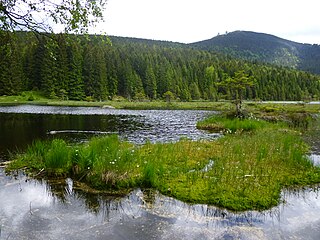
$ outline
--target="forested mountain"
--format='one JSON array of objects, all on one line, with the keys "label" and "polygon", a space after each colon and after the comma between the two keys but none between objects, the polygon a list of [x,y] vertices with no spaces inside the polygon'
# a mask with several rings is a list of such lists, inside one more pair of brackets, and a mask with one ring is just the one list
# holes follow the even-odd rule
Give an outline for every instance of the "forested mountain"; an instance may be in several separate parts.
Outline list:
[{"label": "forested mountain", "polygon": [[205,50],[212,50],[240,58],[253,61],[260,61],[293,68],[320,74],[320,45],[303,44],[287,40],[268,34],[244,31],[237,31],[229,33],[223,35],[219,35],[211,39],[189,44],[193,47]]},{"label": "forested mountain", "polygon": [[231,99],[234,97],[232,92],[220,87],[218,83],[234,76],[236,72],[243,71],[257,81],[253,87],[247,87],[244,94],[244,98],[249,99],[274,100],[285,100],[318,99],[320,95],[320,76],[284,67],[236,59],[219,53],[191,48],[185,44],[129,38],[111,37],[111,45],[102,37],[66,35],[61,34],[46,36],[23,32],[13,34],[0,31],[0,95],[9,95],[18,94],[22,91],[35,89],[44,92],[48,97],[55,98],[81,100],[98,100],[113,99],[119,95],[130,100],[153,100],[163,98],[165,93],[171,92],[178,99],[182,101],[197,100],[201,99],[206,100]]}]

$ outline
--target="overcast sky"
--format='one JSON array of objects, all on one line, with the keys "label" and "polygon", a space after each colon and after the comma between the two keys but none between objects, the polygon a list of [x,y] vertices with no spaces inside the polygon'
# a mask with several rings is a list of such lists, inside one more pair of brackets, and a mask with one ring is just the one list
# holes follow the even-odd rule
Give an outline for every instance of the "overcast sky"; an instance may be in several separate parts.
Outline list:
[{"label": "overcast sky", "polygon": [[163,40],[186,43],[194,42],[211,38],[217,35],[238,30],[243,30],[267,33],[291,40],[303,43],[320,44],[320,0],[259,0],[108,0],[105,13],[105,22],[99,24],[98,29],[109,35],[128,37],[144,38],[158,40]]}]

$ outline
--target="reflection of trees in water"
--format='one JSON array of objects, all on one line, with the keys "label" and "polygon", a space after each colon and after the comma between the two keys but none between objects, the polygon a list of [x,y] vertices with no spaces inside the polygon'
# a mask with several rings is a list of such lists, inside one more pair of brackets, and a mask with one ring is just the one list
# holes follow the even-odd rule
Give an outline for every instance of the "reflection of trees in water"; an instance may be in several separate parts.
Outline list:
[{"label": "reflection of trees in water", "polygon": [[156,201],[157,195],[158,195],[156,191],[152,189],[144,189],[143,191],[142,189],[143,196],[142,194],[142,199],[144,203],[153,206]]},{"label": "reflection of trees in water", "polygon": [[70,202],[68,198],[72,197],[79,200],[84,202],[86,209],[90,212],[96,214],[101,214],[107,218],[110,216],[110,212],[114,211],[118,211],[121,207],[121,198],[104,194],[88,192],[89,191],[82,190],[78,187],[73,188],[73,182],[70,178],[64,179],[56,179],[38,180],[43,184],[45,184],[47,192],[54,198],[63,204],[67,204]]},{"label": "reflection of trees in water", "polygon": [[66,196],[68,195],[67,188],[66,180],[64,179],[56,179],[54,180],[38,180],[42,182],[41,183],[45,184],[47,192],[53,197],[58,199],[60,202],[65,203],[67,202]]}]

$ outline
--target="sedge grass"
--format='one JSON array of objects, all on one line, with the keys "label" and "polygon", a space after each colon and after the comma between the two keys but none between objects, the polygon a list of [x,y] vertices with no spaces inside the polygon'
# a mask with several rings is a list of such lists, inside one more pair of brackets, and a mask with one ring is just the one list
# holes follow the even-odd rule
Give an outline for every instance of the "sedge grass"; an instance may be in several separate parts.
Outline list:
[{"label": "sedge grass", "polygon": [[238,131],[238,132],[247,131],[253,131],[257,129],[264,128],[268,126],[272,126],[267,122],[266,121],[254,118],[247,118],[243,119],[235,118],[230,118],[225,116],[217,115],[213,115],[197,123],[197,128],[207,130],[214,132],[234,133]]}]

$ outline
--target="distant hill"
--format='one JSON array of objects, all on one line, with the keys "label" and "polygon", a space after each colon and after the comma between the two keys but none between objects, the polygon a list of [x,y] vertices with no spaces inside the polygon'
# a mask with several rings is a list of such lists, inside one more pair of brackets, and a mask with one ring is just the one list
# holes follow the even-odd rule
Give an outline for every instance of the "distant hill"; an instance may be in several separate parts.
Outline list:
[{"label": "distant hill", "polygon": [[151,47],[154,46],[158,46],[172,48],[186,48],[190,47],[186,44],[177,42],[166,41],[160,40],[143,39],[141,38],[128,37],[110,36],[109,35],[110,41],[111,39],[112,44],[125,44],[129,45],[136,44],[140,44]]},{"label": "distant hill", "polygon": [[231,55],[231,56],[253,61],[260,61],[293,68],[310,72],[320,74],[320,45],[303,44],[287,40],[268,34],[245,31],[237,31],[229,33],[223,35],[219,35],[211,39],[206,40],[189,44],[191,46],[199,49],[219,52]]}]

